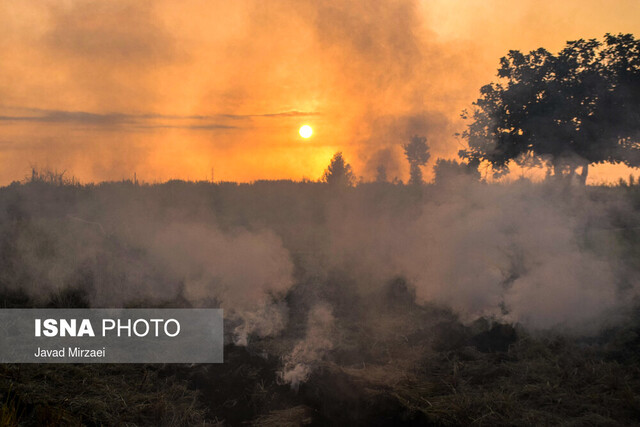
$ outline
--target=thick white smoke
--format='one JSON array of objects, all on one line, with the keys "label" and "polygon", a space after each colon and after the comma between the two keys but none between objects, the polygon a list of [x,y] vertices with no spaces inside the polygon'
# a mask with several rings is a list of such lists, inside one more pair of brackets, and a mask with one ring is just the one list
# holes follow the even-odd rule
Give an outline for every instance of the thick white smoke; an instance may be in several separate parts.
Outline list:
[{"label": "thick white smoke", "polygon": [[[349,201],[331,208],[331,248],[328,258],[331,266],[352,270],[362,293],[371,292],[396,275],[404,276],[414,285],[418,303],[433,302],[451,307],[464,320],[471,321],[483,315],[520,324],[533,329],[561,328],[585,332],[598,326],[598,322],[613,311],[625,310],[630,294],[635,295],[634,287],[623,292],[619,287],[621,273],[610,228],[611,224],[605,212],[606,204],[590,199],[585,189],[522,182],[505,185],[470,184],[464,187],[433,187],[422,205],[402,210],[382,205],[390,199]],[[637,288],[639,281],[628,278]]]},{"label": "thick white smoke", "polygon": [[184,297],[195,305],[207,304],[214,300],[225,310],[225,317],[229,320],[236,320],[241,322],[235,331],[235,343],[247,345],[248,334],[255,333],[259,336],[273,335],[283,329],[286,324],[286,305],[279,303],[293,283],[292,276],[293,267],[288,253],[282,246],[281,239],[269,231],[253,232],[242,230],[224,233],[214,227],[200,224],[171,224],[156,235],[152,247],[152,252],[177,280],[182,280]]},{"label": "thick white smoke", "polygon": [[137,203],[130,206],[124,201],[111,205],[77,207],[73,215],[48,217],[41,214],[36,207],[22,206],[32,218],[15,233],[14,256],[18,271],[6,272],[5,286],[19,288],[35,299],[45,301],[51,295],[69,288],[84,290],[91,307],[124,307],[132,305],[151,306],[155,304],[185,304],[197,307],[222,307],[237,344],[246,345],[251,334],[263,337],[273,335],[283,330],[287,323],[287,308],[282,299],[293,284],[293,265],[280,237],[264,229],[252,231],[241,227],[223,231],[214,221],[167,219],[155,218],[160,208],[155,205],[147,212],[140,212]]}]

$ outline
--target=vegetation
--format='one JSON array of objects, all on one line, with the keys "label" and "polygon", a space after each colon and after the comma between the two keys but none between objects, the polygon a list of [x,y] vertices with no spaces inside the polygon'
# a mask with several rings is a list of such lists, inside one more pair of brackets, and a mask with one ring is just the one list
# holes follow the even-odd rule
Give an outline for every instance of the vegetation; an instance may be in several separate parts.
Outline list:
[{"label": "vegetation", "polygon": [[[363,294],[356,292],[353,266],[345,259],[345,269],[315,266],[327,262],[321,254],[331,238],[327,230],[329,221],[346,218],[356,212],[390,211],[403,220],[417,214],[426,201],[444,204],[452,194],[435,184],[417,188],[386,183],[361,183],[346,195],[326,183],[281,181],[246,184],[173,181],[155,185],[126,182],[81,186],[35,181],[0,188],[0,305],[4,307],[77,307],[90,305],[97,286],[105,286],[114,294],[123,285],[140,288],[147,282],[168,281],[162,277],[125,277],[122,263],[135,263],[135,271],[147,271],[148,253],[126,237],[137,224],[157,220],[217,223],[223,230],[270,228],[280,237],[295,263],[295,283],[285,297],[290,320],[283,331],[271,337],[252,337],[248,347],[226,345],[224,365],[0,365],[1,419],[9,425],[328,425],[427,425],[638,424],[640,391],[640,320],[636,317],[587,337],[530,332],[520,326],[488,317],[464,323],[450,308],[431,303],[418,303],[411,283],[399,276]],[[319,361],[308,380],[295,391],[277,377],[283,357],[304,334],[305,315],[313,301],[320,299],[331,305],[336,324],[333,347]],[[619,259],[631,271],[640,271],[640,242],[637,231],[640,188],[635,180],[618,187],[587,187],[588,198],[607,205],[617,229],[594,229],[585,234],[583,245],[588,246],[592,235],[606,233],[624,249]],[[69,275],[56,276],[32,265],[63,265],[64,254],[72,250],[72,239],[79,239],[83,251],[93,254],[80,264],[71,264]],[[190,306],[179,290],[147,304],[174,307]],[[476,184],[481,191],[490,190],[493,184]],[[463,166],[441,163],[442,170]],[[33,282],[40,286],[36,294],[32,289]]]},{"label": "vegetation", "polygon": [[415,135],[417,136],[412,137],[411,141],[403,146],[405,154],[410,165],[410,184],[418,185],[423,183],[421,167],[426,164],[430,157],[429,148],[426,142],[426,137],[422,137]]},{"label": "vegetation", "polygon": [[532,161],[549,163],[555,176],[572,175],[581,167],[580,181],[585,183],[589,165],[596,163],[623,163],[635,167],[640,166],[640,121],[637,114],[640,109],[640,41],[629,34],[605,35],[603,42],[595,39],[570,41],[557,55],[541,48],[526,54],[513,50],[501,59],[498,71],[499,82],[483,86],[473,112],[462,115],[471,122],[463,134],[470,148],[460,151],[462,158],[477,162],[485,161],[491,164],[498,174],[506,172],[509,162],[523,163]]},{"label": "vegetation", "polygon": [[434,166],[434,184],[441,184],[461,179],[461,178],[468,182],[479,181],[481,177],[476,165],[472,164],[462,163],[455,160],[438,159]]},{"label": "vegetation", "polygon": [[346,163],[341,152],[337,152],[333,157],[329,165],[323,175],[322,181],[334,187],[348,187],[353,186],[355,182],[355,178],[350,165]]},{"label": "vegetation", "polygon": [[[166,374],[159,366],[150,365],[0,365],[0,392],[5,400],[0,417],[3,426],[22,425],[44,426],[119,425],[155,425],[159,426],[192,425],[202,425],[207,422],[205,407],[199,400],[198,392],[188,388],[187,382]],[[208,423],[215,423],[215,418]]]}]

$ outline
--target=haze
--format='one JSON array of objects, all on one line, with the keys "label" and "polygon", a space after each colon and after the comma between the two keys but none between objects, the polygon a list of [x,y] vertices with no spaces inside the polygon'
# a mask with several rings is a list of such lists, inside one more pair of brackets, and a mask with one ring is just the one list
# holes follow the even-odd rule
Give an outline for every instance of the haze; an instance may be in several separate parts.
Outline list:
[{"label": "haze", "polygon": [[[499,58],[512,49],[527,51],[541,46],[556,52],[569,39],[601,37],[607,32],[640,34],[640,4],[635,1],[519,1],[393,1],[375,2],[321,1],[233,2],[192,0],[183,2],[118,0],[108,2],[86,1],[0,2],[0,48],[3,54],[0,76],[0,185],[23,178],[33,166],[64,170],[85,182],[137,177],[150,182],[172,179],[248,181],[259,179],[318,179],[335,151],[343,151],[358,176],[371,180],[379,163],[386,166],[389,178],[407,179],[408,169],[400,145],[415,133],[427,136],[432,154],[425,176],[437,157],[454,157],[463,144],[453,135],[464,128],[458,114],[476,99],[480,86],[494,80]],[[630,172],[620,166],[596,167],[589,177],[592,183],[613,180]],[[303,142],[297,131],[303,123],[313,126],[313,137]]]}]

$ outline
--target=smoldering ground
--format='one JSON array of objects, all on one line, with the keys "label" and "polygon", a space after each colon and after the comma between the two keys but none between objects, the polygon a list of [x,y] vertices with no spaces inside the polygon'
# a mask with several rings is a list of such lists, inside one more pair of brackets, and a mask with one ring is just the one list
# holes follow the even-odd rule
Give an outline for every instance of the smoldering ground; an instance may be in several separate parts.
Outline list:
[{"label": "smoldering ground", "polygon": [[281,181],[238,185],[172,181],[164,184],[142,185],[126,182],[84,186],[52,184],[37,180],[2,188],[1,284],[4,295],[24,295],[36,305],[84,303],[93,307],[167,305],[224,307],[229,342],[282,358],[279,369],[281,380],[298,388],[321,363],[335,359],[350,363],[380,360],[378,352],[388,344],[428,330],[443,319],[417,316],[415,310],[442,310],[468,326],[479,320],[518,326],[529,333],[550,332],[566,336],[594,336],[604,329],[624,323],[634,308],[638,290],[637,243],[632,243],[638,219],[636,194],[613,188],[578,187],[556,182],[494,184],[478,183],[461,176],[436,185],[408,186],[385,183],[364,183],[354,188],[337,188],[321,183]]}]

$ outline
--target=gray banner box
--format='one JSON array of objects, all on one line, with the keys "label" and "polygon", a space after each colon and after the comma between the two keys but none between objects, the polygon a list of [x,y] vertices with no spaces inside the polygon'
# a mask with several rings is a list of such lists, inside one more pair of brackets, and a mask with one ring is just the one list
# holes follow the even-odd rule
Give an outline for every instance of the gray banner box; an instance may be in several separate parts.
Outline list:
[{"label": "gray banner box", "polygon": [[[0,309],[0,363],[223,363],[223,309]],[[56,319],[59,328],[61,319],[67,320],[76,319],[76,326],[79,330],[83,319],[88,319],[95,336],[59,336],[44,336],[45,329],[49,334],[52,329],[44,327],[44,319]],[[106,336],[103,336],[103,319],[110,319],[124,327],[131,320],[131,336],[127,336],[127,329],[120,329],[121,336],[117,337],[117,329],[109,330],[111,322],[107,320]],[[180,324],[180,333],[173,337],[165,335],[164,323],[170,336],[176,333],[176,322],[165,322],[173,318]],[[41,319],[41,337],[36,337],[36,319]],[[150,331],[143,337],[134,334],[144,335],[148,323]],[[139,321],[135,332],[133,326],[140,318],[147,322]],[[153,319],[163,319],[163,323],[150,321]],[[104,350],[104,354],[90,352]],[[159,332],[156,338],[156,323]]]}]

